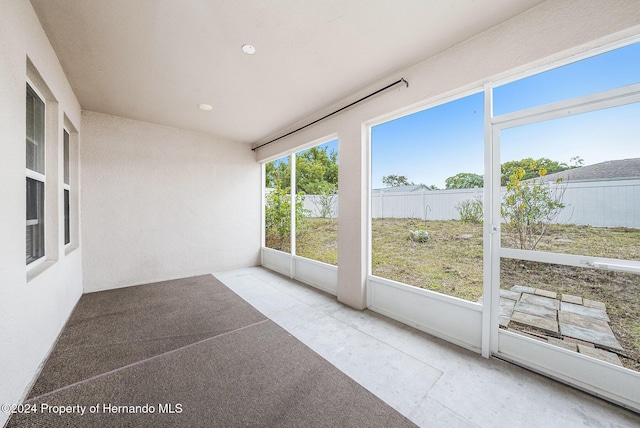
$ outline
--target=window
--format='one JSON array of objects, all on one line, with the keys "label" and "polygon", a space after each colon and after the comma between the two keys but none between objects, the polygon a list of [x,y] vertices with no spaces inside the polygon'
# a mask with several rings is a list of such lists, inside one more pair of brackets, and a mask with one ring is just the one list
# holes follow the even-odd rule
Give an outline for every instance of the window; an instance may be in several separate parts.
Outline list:
[{"label": "window", "polygon": [[493,88],[493,115],[497,116],[568,99],[604,91],[637,83],[640,72],[640,42],[613,50],[521,79]]},{"label": "window", "polygon": [[484,168],[483,93],[476,93],[371,127],[371,275],[475,302],[483,295],[483,222]]},{"label": "window", "polygon": [[337,196],[338,188],[338,139],[332,140],[280,158],[265,164],[264,199],[264,247],[337,266],[338,251],[337,244],[338,220],[337,222],[338,206]]},{"label": "window", "polygon": [[290,155],[265,164],[265,246],[274,249],[289,253],[291,252],[291,174]]},{"label": "window", "polygon": [[297,197],[296,218],[296,255],[337,266],[338,252],[337,240],[338,236],[338,139],[331,141],[296,153],[296,160],[295,164]]},{"label": "window", "polygon": [[70,236],[70,213],[69,204],[70,200],[69,161],[69,146],[70,142],[69,133],[66,129],[63,132],[63,140],[64,145],[63,152],[64,157],[63,161],[64,165],[64,179],[63,183],[64,199],[64,245],[70,244],[71,239]]},{"label": "window", "polygon": [[41,97],[27,83],[26,90],[26,261],[27,265],[44,256],[44,212],[45,190],[45,104]]}]

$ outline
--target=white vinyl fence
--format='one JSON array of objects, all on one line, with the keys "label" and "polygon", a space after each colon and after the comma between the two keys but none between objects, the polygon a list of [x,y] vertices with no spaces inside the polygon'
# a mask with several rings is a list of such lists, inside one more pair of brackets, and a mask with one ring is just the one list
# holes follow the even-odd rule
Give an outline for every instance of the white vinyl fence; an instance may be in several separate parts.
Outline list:
[{"label": "white vinyl fence", "polygon": [[[570,182],[550,185],[565,187],[562,201],[565,205],[556,222],[563,224],[589,225],[597,227],[617,227],[640,228],[640,179],[626,179],[624,180],[609,180]],[[473,189],[437,190],[425,190],[410,192],[377,192],[372,194],[371,207],[372,218],[413,218],[425,220],[447,220],[460,219],[459,213],[456,207],[460,202],[475,198],[482,200],[483,188]],[[311,217],[320,217],[320,198],[315,195],[307,195],[303,206],[311,212]],[[338,204],[336,196],[332,205],[332,217],[338,217]]]},{"label": "white vinyl fence", "polygon": [[372,218],[413,218],[425,220],[447,220],[460,219],[459,212],[455,207],[461,202],[471,199],[478,198],[482,201],[483,189],[477,188],[473,189],[437,190],[434,191],[424,190],[409,192],[381,192],[372,194],[371,208]]},{"label": "white vinyl fence", "polygon": [[566,183],[566,188],[563,200],[565,207],[558,218],[557,222],[563,224],[590,225],[596,227],[617,227],[640,228],[640,179],[630,179],[626,180],[584,181]]}]

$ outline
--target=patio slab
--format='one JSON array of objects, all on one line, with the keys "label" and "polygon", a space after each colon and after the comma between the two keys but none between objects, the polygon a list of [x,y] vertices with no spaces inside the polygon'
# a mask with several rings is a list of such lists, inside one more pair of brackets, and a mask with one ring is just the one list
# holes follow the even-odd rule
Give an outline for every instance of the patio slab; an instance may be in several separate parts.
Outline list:
[{"label": "patio slab", "polygon": [[581,305],[583,304],[583,298],[579,296],[576,296],[567,294],[563,294],[562,297],[562,302],[564,302]]},{"label": "patio slab", "polygon": [[511,289],[511,291],[519,292],[524,293],[528,293],[532,294],[535,293],[535,288],[519,285],[514,285]]},{"label": "patio slab", "polygon": [[609,334],[613,336],[613,333],[608,323],[604,321],[574,313],[562,311],[558,311],[558,321],[561,323],[573,325],[587,329],[597,331],[602,333]]},{"label": "patio slab", "polygon": [[617,340],[614,335],[600,332],[569,324],[560,323],[560,332],[562,336],[568,336],[598,345],[614,349],[623,350],[623,349]]},{"label": "patio slab", "polygon": [[504,298],[500,298],[500,315],[509,317],[512,315],[514,308],[516,304],[516,301]]},{"label": "patio slab", "polygon": [[560,339],[552,337],[548,337],[548,343],[571,351],[577,352],[578,348],[577,344],[565,341],[565,340]]},{"label": "patio slab", "polygon": [[553,334],[558,334],[558,324],[556,320],[534,315],[527,313],[522,312],[514,311],[512,316],[511,321],[530,326],[549,332]]},{"label": "patio slab", "polygon": [[578,345],[579,353],[595,358],[608,362],[615,365],[623,367],[623,365],[620,360],[618,356],[614,353],[599,349],[594,348],[586,347],[582,345]]},{"label": "patio slab", "polygon": [[556,299],[557,297],[557,293],[549,291],[542,289],[536,289],[535,293],[533,294],[546,297],[553,299]]},{"label": "patio slab", "polygon": [[506,316],[500,315],[499,318],[499,323],[500,327],[507,328],[511,320],[511,318],[510,316]]},{"label": "patio slab", "polygon": [[581,345],[593,348],[595,348],[595,346],[593,343],[587,342],[577,339],[571,337],[565,336],[564,338],[563,336],[563,341],[571,343],[578,345]]},{"label": "patio slab", "polygon": [[518,301],[521,297],[521,293],[516,291],[501,289],[500,290],[500,297],[502,298],[509,299],[514,301]]},{"label": "patio slab", "polygon": [[560,302],[554,298],[550,298],[541,296],[524,293],[520,298],[520,302],[538,305],[553,310],[557,311],[559,308]]},{"label": "patio slab", "polygon": [[578,314],[589,317],[594,318],[608,322],[610,321],[605,309],[587,307],[570,303],[562,302],[560,309],[561,311],[566,312]]},{"label": "patio slab", "polygon": [[531,303],[523,302],[521,298],[521,301],[517,302],[513,310],[516,311],[545,318],[555,321],[557,321],[557,311],[535,303]]},{"label": "patio slab", "polygon": [[586,307],[598,309],[605,311],[606,311],[606,307],[604,303],[602,302],[585,299],[583,301],[583,305]]}]

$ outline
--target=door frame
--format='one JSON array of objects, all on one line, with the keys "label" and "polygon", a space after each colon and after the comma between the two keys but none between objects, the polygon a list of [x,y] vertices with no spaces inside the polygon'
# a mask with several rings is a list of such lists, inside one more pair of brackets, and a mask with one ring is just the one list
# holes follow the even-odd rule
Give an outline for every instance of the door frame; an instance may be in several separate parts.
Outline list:
[{"label": "door frame", "polygon": [[[640,102],[640,83],[579,97],[486,119],[490,124],[485,143],[485,162],[487,174],[485,185],[489,190],[485,196],[485,241],[489,248],[488,252],[489,266],[485,266],[485,295],[490,303],[484,307],[483,326],[489,325],[488,340],[489,354],[525,367],[613,401],[636,411],[640,411],[640,373],[620,367],[504,330],[499,329],[499,311],[500,267],[501,257],[585,268],[601,268],[640,274],[640,261],[627,260],[536,251],[502,248],[500,240],[501,231],[500,136],[502,130],[584,113]],[[488,84],[485,88],[485,102],[492,106],[491,88]],[[483,356],[485,353],[485,340],[483,340]]]}]

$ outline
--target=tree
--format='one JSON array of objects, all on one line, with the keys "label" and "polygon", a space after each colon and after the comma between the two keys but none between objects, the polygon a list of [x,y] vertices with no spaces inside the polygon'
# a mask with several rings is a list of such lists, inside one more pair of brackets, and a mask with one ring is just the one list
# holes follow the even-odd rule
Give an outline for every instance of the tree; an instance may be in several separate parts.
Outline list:
[{"label": "tree", "polygon": [[524,177],[520,180],[527,180],[538,177],[538,171],[544,169],[546,174],[550,174],[578,167],[582,165],[583,161],[579,156],[571,157],[571,164],[561,163],[545,158],[540,158],[536,160],[530,157],[517,161],[510,161],[506,162],[501,165],[501,185],[506,186],[510,179],[510,177],[520,169],[524,171]]},{"label": "tree", "polygon": [[[317,147],[317,146],[296,154],[296,183],[297,193],[314,194],[320,194],[322,190],[329,186],[338,189],[338,167],[337,154],[334,150],[328,151],[329,147]],[[266,177],[265,186],[268,188],[276,188],[278,182],[281,188],[286,188],[291,186],[291,165],[288,156],[285,160],[277,160],[266,164]]]},{"label": "tree", "polygon": [[338,186],[338,170],[337,153],[333,150],[329,151],[327,146],[320,148],[317,146],[296,154],[296,186],[299,192],[303,192],[307,194],[321,194],[329,188],[337,190]]},{"label": "tree", "polygon": [[[515,243],[521,249],[534,250],[548,229],[549,225],[556,219],[565,206],[562,202],[565,188],[554,184],[544,182],[539,178],[547,174],[547,170],[534,161],[530,163],[528,172],[522,167],[518,167],[513,170],[506,185],[506,189],[501,206],[501,214],[506,223],[507,232],[511,233]],[[534,175],[534,178],[526,179],[527,175]]]},{"label": "tree", "polygon": [[282,189],[286,188],[290,188],[291,180],[290,182],[291,172],[289,157],[277,160],[266,164],[265,171],[266,174],[265,187],[270,188],[276,188],[278,187]]},{"label": "tree", "polygon": [[454,176],[450,177],[445,180],[446,189],[461,189],[472,188],[477,187],[482,188],[484,184],[483,176],[473,173],[459,173]]},{"label": "tree", "polygon": [[414,184],[409,182],[406,176],[396,175],[387,175],[389,176],[385,176],[381,179],[384,185],[385,183],[386,187],[396,187],[406,185],[410,185]]}]

